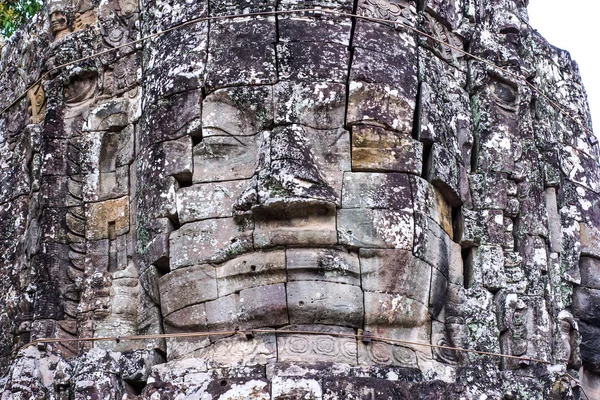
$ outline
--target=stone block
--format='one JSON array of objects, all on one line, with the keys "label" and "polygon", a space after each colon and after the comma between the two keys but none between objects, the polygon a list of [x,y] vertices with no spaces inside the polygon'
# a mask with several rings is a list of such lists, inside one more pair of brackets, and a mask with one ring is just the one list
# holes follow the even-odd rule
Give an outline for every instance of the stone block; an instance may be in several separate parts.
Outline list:
[{"label": "stone block", "polygon": [[22,196],[12,201],[0,205],[0,214],[3,218],[0,218],[0,240],[6,240],[19,238],[25,232],[28,216],[28,211],[30,204],[28,196]]},{"label": "stone block", "polygon": [[548,271],[548,251],[545,239],[539,236],[532,236],[526,235],[521,238],[519,248],[523,261],[524,266],[528,269],[535,271]]},{"label": "stone block", "polygon": [[432,266],[413,256],[410,251],[393,249],[360,249],[361,279],[363,290],[371,292],[379,292],[399,294],[416,300],[424,304],[428,303]]},{"label": "stone block", "polygon": [[[290,15],[285,15],[281,14],[278,19],[279,40],[282,42],[328,42],[348,46],[350,41],[351,23],[346,17],[338,17],[328,14],[326,19],[316,18],[307,18],[306,14]],[[350,12],[352,11],[347,2],[342,2],[339,6],[344,7]],[[285,2],[281,2],[280,8],[286,7]],[[298,5],[303,6],[300,4],[293,4]]]},{"label": "stone block", "polygon": [[178,269],[163,276],[158,280],[158,284],[160,295],[160,303],[163,316],[167,316],[171,313],[180,309],[196,304],[203,303],[209,300],[213,300],[217,298],[217,283],[215,267],[208,265],[198,265],[185,268]]},{"label": "stone block", "polygon": [[417,328],[426,325],[429,320],[427,303],[420,303],[419,301],[400,294],[371,292],[365,290],[364,295],[365,319],[365,326],[380,326],[394,328]]},{"label": "stone block", "polygon": [[600,367],[600,355],[597,350],[600,348],[600,328],[599,326],[582,321],[578,324],[582,339],[580,347],[582,361],[597,371]]},{"label": "stone block", "polygon": [[458,251],[457,246],[443,229],[430,218],[419,213],[415,213],[415,231],[413,253],[414,255],[430,264],[435,268],[440,270],[446,276],[448,276],[448,268],[451,263],[452,257],[452,253]]},{"label": "stone block", "polygon": [[[151,39],[148,46],[144,47],[144,65],[143,96],[144,104],[154,104],[161,100],[177,93],[182,93],[201,88],[203,84],[202,80],[206,74],[208,38],[209,31],[207,22],[199,22],[172,31]],[[202,5],[198,3],[193,5],[186,5],[184,13],[181,6],[178,7],[178,17]],[[165,21],[165,12],[161,16],[161,21]],[[200,15],[204,12],[200,10]]]},{"label": "stone block", "polygon": [[121,98],[100,103],[91,110],[83,127],[83,131],[87,132],[100,131],[117,131],[121,130],[127,126],[129,122],[128,119],[130,102],[126,98]]},{"label": "stone block", "polygon": [[503,209],[507,208],[507,201],[506,179],[499,174],[489,173],[486,174],[480,173],[469,175],[469,180],[473,204],[474,209]]},{"label": "stone block", "polygon": [[165,317],[164,316],[163,323],[164,329],[166,333],[173,333],[185,331],[204,331],[208,329],[206,308],[204,302],[199,304],[192,305],[173,312]]},{"label": "stone block", "polygon": [[273,123],[274,113],[273,86],[243,86],[216,90],[205,98],[202,105],[203,113],[202,117],[203,137],[232,135],[233,136],[251,136],[271,127]]},{"label": "stone block", "polygon": [[469,279],[468,286],[472,287],[480,285],[493,292],[495,292],[500,289],[506,287],[506,277],[504,271],[504,256],[502,248],[498,246],[492,246],[482,245],[473,250],[471,265],[471,269],[468,274]]},{"label": "stone block", "polygon": [[458,238],[460,238],[460,244],[464,247],[470,247],[482,244],[493,245],[499,245],[503,244],[505,240],[504,232],[504,218],[502,210],[487,210],[473,211],[462,207],[459,216]]},{"label": "stone block", "polygon": [[404,172],[417,175],[421,175],[422,165],[423,144],[413,139],[409,136],[377,127],[365,125],[355,125],[352,129],[352,170],[357,171]]},{"label": "stone block", "polygon": [[345,84],[326,82],[311,82],[281,81],[274,88],[275,106],[275,124],[288,124],[292,123],[304,125],[317,129],[336,129],[344,125],[345,111],[346,89]]},{"label": "stone block", "polygon": [[177,140],[164,142],[158,145],[157,152],[159,155],[157,160],[163,167],[164,174],[173,176],[180,181],[188,180],[192,175],[193,169],[192,146],[192,136],[185,136]]},{"label": "stone block", "polygon": [[92,240],[107,239],[111,235],[119,236],[129,232],[129,223],[130,219],[129,210],[129,196],[125,196],[118,199],[94,203],[88,203],[86,207],[87,224],[85,233],[88,240]]},{"label": "stone block", "polygon": [[275,16],[256,16],[253,18],[238,18],[218,19],[210,24],[210,50],[225,49],[237,47],[246,47],[253,46],[257,43],[274,43],[277,41],[276,32],[276,21]]},{"label": "stone block", "polygon": [[205,83],[210,89],[215,89],[232,86],[273,84],[277,81],[276,53],[274,45],[270,43],[255,43],[249,51],[249,47],[238,47],[210,50],[207,63],[207,74]]},{"label": "stone block", "polygon": [[417,70],[417,64],[415,48],[411,48],[404,43],[406,53],[401,56],[395,56],[381,52],[358,47],[355,50],[350,71],[350,81],[355,82],[375,83],[387,85],[398,89],[402,96],[406,98],[416,98]]},{"label": "stone block", "polygon": [[232,180],[247,179],[251,178],[255,171],[258,158],[261,135],[258,134],[253,136],[213,136],[205,138],[197,145],[193,149],[193,160],[194,164],[193,183],[199,183]]},{"label": "stone block", "polygon": [[286,259],[284,251],[273,251],[269,252],[256,252],[240,256],[228,261],[216,268],[218,290],[219,296],[222,297],[242,290],[264,285],[269,285],[286,282]]},{"label": "stone block", "polygon": [[600,289],[594,289],[586,287],[575,287],[573,291],[573,298],[572,309],[573,313],[577,318],[593,325],[600,326]]},{"label": "stone block", "polygon": [[579,266],[581,277],[581,286],[582,286],[594,289],[600,289],[600,260],[595,258],[582,256],[580,259]]},{"label": "stone block", "polygon": [[[357,19],[353,40],[353,44],[358,47],[381,53],[394,57],[404,57],[408,51],[411,58],[415,57],[412,53],[417,51],[415,36],[407,30],[397,29],[391,24],[377,23],[360,19]],[[416,13],[413,5],[409,17],[413,22],[416,21]]]},{"label": "stone block", "polygon": [[580,223],[581,231],[581,254],[588,255],[600,259],[600,230],[597,225],[595,226],[584,223]]},{"label": "stone block", "polygon": [[264,327],[277,327],[289,324],[285,285],[281,284],[267,285],[248,289],[205,303],[208,328],[212,330],[225,330],[244,329]]},{"label": "stone block", "polygon": [[201,115],[202,94],[200,90],[196,90],[173,95],[145,108],[140,121],[138,138],[139,144],[139,149],[144,149],[155,143],[167,140],[174,140],[186,135],[194,135],[199,128]]},{"label": "stone block", "polygon": [[279,71],[279,78],[286,80],[306,80],[316,82],[331,82],[344,84],[347,80],[348,71],[347,66],[351,57],[347,46],[334,43],[322,42],[284,42],[277,45],[277,52]]},{"label": "stone block", "polygon": [[558,206],[556,192],[556,188],[552,187],[545,188],[546,205],[546,209],[548,214],[548,224],[550,248],[550,251],[555,252],[560,252],[561,224],[560,216],[558,212]]},{"label": "stone block", "polygon": [[138,181],[137,208],[137,214],[142,216],[146,219],[161,218],[165,217],[175,219],[177,214],[176,199],[176,191],[179,187],[179,182],[172,176],[161,177],[151,182],[145,178]]},{"label": "stone block", "polygon": [[356,286],[330,282],[316,281],[294,281],[287,284],[287,300],[290,323],[295,324],[323,324],[354,327],[361,327],[363,323],[363,293],[360,287]]},{"label": "stone block", "polygon": [[451,205],[458,206],[462,205],[462,200],[460,196],[459,181],[459,169],[456,160],[448,150],[439,144],[434,143],[432,147],[430,156],[427,162],[427,173],[426,171],[427,180],[433,184],[438,189]]},{"label": "stone block", "polygon": [[417,176],[411,176],[410,179],[414,208],[415,212],[426,216],[438,224],[450,238],[454,238],[454,231],[452,213],[452,207],[438,189],[422,178]]},{"label": "stone block", "polygon": [[596,193],[600,193],[600,172],[596,162],[593,158],[577,150],[570,146],[565,146],[561,148],[560,157],[561,171],[568,177],[570,181],[574,182]]},{"label": "stone block", "polygon": [[414,221],[412,212],[397,210],[346,209],[339,209],[337,215],[337,230],[339,243],[345,245],[353,247],[383,248],[412,249],[413,245]]},{"label": "stone block", "polygon": [[517,232],[522,235],[525,234],[548,237],[548,231],[547,222],[548,214],[546,208],[546,195],[540,181],[532,179],[530,181],[526,181],[518,183],[518,198],[520,205],[520,211],[516,221]]},{"label": "stone block", "polygon": [[298,327],[292,326],[291,329],[296,330],[301,330],[306,329],[323,331],[323,335],[314,335],[316,334],[304,335],[299,333],[293,334],[278,334],[277,339],[278,350],[277,355],[278,362],[300,362],[304,363],[335,362],[356,365],[357,361],[357,341],[351,337],[338,337],[327,335],[328,332],[332,332],[353,335],[355,331],[351,328],[328,327],[319,325],[317,326],[304,326]]},{"label": "stone block", "polygon": [[[303,245],[324,246],[337,244],[337,236],[333,204],[328,204],[321,208],[321,203],[310,200],[301,202],[290,202],[282,206],[268,205],[258,214],[255,221],[254,244],[257,248],[263,248],[286,245]],[[315,208],[311,206],[311,202],[315,203]]]},{"label": "stone block", "polygon": [[352,81],[349,86],[348,101],[348,105],[346,119],[348,125],[365,124],[374,125],[393,130],[408,135],[412,133],[414,111],[416,100],[416,76],[414,93],[410,91],[411,85],[405,88],[411,92],[405,94],[395,88],[397,87],[378,83],[358,82]]},{"label": "stone block", "polygon": [[233,218],[220,218],[189,223],[184,225],[170,235],[170,264],[171,270],[184,266],[207,263],[217,263],[225,261],[238,255],[252,250],[252,233],[236,223]]},{"label": "stone block", "polygon": [[293,249],[291,248],[286,250],[287,273],[288,281],[306,281],[313,280],[333,282],[355,285],[360,285],[360,267],[357,255],[343,250],[338,250],[333,248],[323,249]]},{"label": "stone block", "polygon": [[409,176],[404,174],[390,173],[345,172],[344,177],[342,196],[342,205],[343,209],[356,208],[384,209],[393,210],[412,211],[413,207]]},{"label": "stone block", "polygon": [[243,192],[250,184],[249,180],[240,180],[236,181],[230,181],[198,184],[180,189],[176,192],[177,212],[180,223],[184,223],[212,218],[231,217],[233,214],[233,205]]},{"label": "stone block", "polygon": [[146,264],[157,264],[168,269],[169,259],[169,237],[173,229],[172,225],[168,218],[157,218],[149,221],[145,221],[138,219],[139,223],[136,227],[136,251],[141,257]]},{"label": "stone block", "polygon": [[323,394],[320,381],[316,379],[290,378],[275,376],[272,381],[271,385],[272,389],[272,400],[299,399],[303,398],[310,399],[321,399]]}]

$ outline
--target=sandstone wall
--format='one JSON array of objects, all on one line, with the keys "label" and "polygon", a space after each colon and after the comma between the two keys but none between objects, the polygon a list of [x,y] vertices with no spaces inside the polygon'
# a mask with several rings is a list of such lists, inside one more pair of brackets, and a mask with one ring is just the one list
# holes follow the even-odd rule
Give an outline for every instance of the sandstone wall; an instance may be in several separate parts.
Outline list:
[{"label": "sandstone wall", "polygon": [[[581,380],[590,398],[600,398],[600,184],[597,139],[565,114],[591,129],[589,112],[578,69],[567,52],[553,47],[528,25],[525,0],[188,1],[170,0],[53,1],[5,44],[0,61],[0,108],[6,107],[45,73],[43,80],[0,116],[0,361],[2,398],[311,399],[446,398],[540,399],[585,398],[566,373]],[[192,338],[156,337],[147,340],[71,341],[19,348],[40,337],[67,339],[265,329],[295,333],[225,334]],[[194,18],[313,7],[380,19],[376,21],[317,12],[208,19],[135,43],[130,43]],[[455,351],[433,345],[518,356],[510,358]],[[524,79],[559,104],[562,112],[524,83]],[[363,332],[397,341],[360,340]],[[432,37],[404,28],[404,23]],[[65,67],[55,67],[99,53]]]}]

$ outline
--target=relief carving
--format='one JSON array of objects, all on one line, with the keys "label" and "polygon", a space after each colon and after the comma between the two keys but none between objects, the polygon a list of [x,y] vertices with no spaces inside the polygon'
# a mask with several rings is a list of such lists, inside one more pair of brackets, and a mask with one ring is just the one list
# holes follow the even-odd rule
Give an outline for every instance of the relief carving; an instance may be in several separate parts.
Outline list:
[{"label": "relief carving", "polygon": [[415,19],[415,6],[404,0],[361,0],[359,3],[357,13],[362,16],[388,20],[394,22],[398,22],[409,25],[414,25]]},{"label": "relief carving", "polygon": [[440,40],[433,43],[433,44],[443,59],[449,62],[455,61],[464,57],[465,54],[456,49],[463,49],[463,42],[457,35],[452,32],[443,24],[427,13],[424,13],[425,19],[425,30],[437,39]]},{"label": "relief carving", "polygon": [[28,109],[30,116],[30,123],[34,124],[38,124],[43,122],[45,116],[46,110],[46,99],[42,82],[37,84],[27,91],[27,97],[30,103]]},{"label": "relief carving", "polygon": [[55,10],[50,12],[50,30],[52,34],[55,42],[69,35],[72,31],[69,20],[68,13],[62,10]]}]

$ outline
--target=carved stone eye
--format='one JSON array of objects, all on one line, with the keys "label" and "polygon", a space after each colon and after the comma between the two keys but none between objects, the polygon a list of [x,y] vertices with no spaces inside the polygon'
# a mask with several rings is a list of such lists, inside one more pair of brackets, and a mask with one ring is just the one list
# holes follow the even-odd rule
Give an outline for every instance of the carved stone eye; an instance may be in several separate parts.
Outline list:
[{"label": "carved stone eye", "polygon": [[500,107],[513,111],[516,107],[517,97],[516,91],[510,86],[501,82],[496,81],[490,84],[490,90],[497,102]]}]

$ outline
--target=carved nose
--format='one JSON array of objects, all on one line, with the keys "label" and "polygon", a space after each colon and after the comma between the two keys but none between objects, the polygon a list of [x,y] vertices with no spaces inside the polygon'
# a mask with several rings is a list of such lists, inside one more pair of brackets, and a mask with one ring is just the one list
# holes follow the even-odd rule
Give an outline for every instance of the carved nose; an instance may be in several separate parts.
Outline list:
[{"label": "carved nose", "polygon": [[291,125],[276,128],[272,131],[264,133],[257,170],[254,175],[252,186],[240,196],[234,207],[236,211],[252,211],[255,215],[264,218],[287,218],[305,215],[318,215],[329,214],[339,202],[336,192],[325,180],[316,163],[315,158],[303,128],[297,125]]}]

